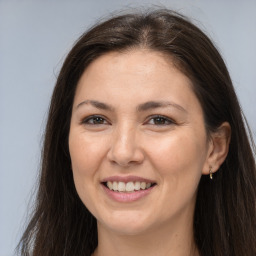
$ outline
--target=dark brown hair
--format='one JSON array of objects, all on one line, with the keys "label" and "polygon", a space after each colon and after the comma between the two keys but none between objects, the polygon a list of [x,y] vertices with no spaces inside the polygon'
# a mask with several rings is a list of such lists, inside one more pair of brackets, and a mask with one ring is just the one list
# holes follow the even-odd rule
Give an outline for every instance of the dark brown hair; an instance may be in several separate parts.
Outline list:
[{"label": "dark brown hair", "polygon": [[90,255],[97,246],[97,233],[96,220],[86,208],[78,197],[73,180],[68,144],[68,139],[72,105],[78,81],[87,66],[98,57],[111,51],[124,51],[135,48],[144,48],[160,52],[171,58],[175,66],[190,78],[193,83],[193,89],[201,104],[204,113],[205,125],[208,132],[214,131],[225,121],[230,124],[232,131],[229,154],[212,181],[207,176],[202,176],[198,190],[194,221],[194,236],[200,255],[205,256],[256,256],[256,172],[252,138],[243,115],[228,72],[224,62],[214,45],[202,31],[181,15],[169,10],[154,10],[149,12],[127,14],[113,17],[97,25],[81,36],[68,55],[59,74],[51,102],[46,130],[42,159],[42,167],[40,177],[40,181],[34,213],[17,249],[21,255],[46,256]]}]

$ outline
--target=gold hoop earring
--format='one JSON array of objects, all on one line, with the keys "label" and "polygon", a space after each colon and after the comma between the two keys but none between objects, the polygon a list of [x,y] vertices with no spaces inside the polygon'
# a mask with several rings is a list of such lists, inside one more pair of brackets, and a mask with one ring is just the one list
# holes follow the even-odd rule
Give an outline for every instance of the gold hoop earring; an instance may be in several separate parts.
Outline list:
[{"label": "gold hoop earring", "polygon": [[209,171],[210,179],[213,180],[213,176],[212,167],[211,165]]}]

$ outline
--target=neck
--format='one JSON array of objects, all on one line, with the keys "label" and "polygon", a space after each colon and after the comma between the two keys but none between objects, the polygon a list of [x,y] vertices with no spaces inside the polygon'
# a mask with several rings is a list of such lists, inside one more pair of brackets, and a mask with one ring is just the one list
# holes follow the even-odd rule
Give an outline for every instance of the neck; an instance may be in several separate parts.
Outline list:
[{"label": "neck", "polygon": [[199,256],[194,240],[193,235],[193,222],[188,225],[181,228],[177,225],[170,225],[164,222],[162,226],[155,229],[148,230],[143,233],[133,235],[121,234],[105,228],[98,224],[98,247],[92,256],[126,256],[130,255],[137,256],[135,255],[160,256]]}]

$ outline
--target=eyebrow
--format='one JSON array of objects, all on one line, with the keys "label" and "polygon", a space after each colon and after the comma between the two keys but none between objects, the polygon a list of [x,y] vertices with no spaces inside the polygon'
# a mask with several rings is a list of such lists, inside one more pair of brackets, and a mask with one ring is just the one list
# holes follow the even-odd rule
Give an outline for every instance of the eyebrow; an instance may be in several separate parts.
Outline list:
[{"label": "eyebrow", "polygon": [[181,111],[186,112],[187,112],[183,107],[173,102],[165,101],[151,101],[141,104],[137,107],[137,111],[140,112],[149,110],[157,108],[161,108],[168,107],[170,106],[175,108]]},{"label": "eyebrow", "polygon": [[88,104],[93,106],[99,109],[110,111],[113,111],[114,109],[113,107],[109,105],[102,102],[97,101],[93,100],[86,100],[82,102],[77,105],[76,109],[82,106],[83,105],[84,105]]},{"label": "eyebrow", "polygon": [[[159,108],[163,108],[171,106],[183,112],[187,112],[183,107],[173,102],[165,101],[150,101],[139,105],[137,105],[139,106],[135,109],[139,112],[147,111],[148,110]],[[110,111],[114,111],[114,107],[108,104],[101,102],[93,100],[85,100],[77,105],[76,108],[76,109],[82,106],[82,105],[86,105],[88,104],[93,106],[97,108],[98,109]]]}]

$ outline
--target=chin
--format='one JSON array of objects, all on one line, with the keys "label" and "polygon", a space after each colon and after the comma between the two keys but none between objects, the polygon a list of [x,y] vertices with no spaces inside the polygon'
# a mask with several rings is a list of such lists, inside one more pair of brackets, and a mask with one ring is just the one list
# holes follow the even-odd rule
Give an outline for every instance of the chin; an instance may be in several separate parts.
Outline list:
[{"label": "chin", "polygon": [[116,225],[107,227],[117,234],[122,235],[126,235],[130,236],[142,234],[145,232],[146,232],[147,228],[145,226],[139,225],[135,226],[137,225],[130,226],[132,225]]},{"label": "chin", "polygon": [[138,213],[130,214],[125,214],[121,212],[119,214],[115,214],[111,216],[113,217],[107,221],[104,217],[104,221],[102,223],[103,226],[111,231],[121,235],[137,235],[143,233],[151,227],[150,221],[149,221],[144,218],[140,218]]}]

